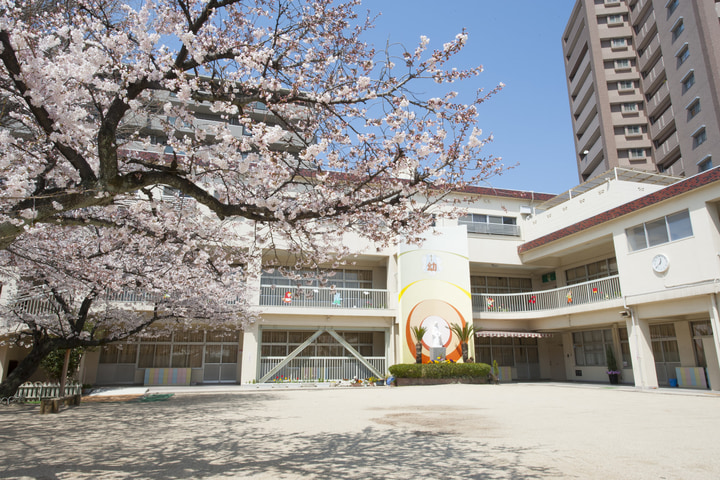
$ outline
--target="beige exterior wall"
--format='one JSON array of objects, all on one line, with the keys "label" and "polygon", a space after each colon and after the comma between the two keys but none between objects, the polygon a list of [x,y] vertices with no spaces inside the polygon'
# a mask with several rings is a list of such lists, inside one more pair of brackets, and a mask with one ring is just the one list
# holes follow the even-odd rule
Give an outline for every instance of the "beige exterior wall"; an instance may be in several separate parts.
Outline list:
[{"label": "beige exterior wall", "polygon": [[[689,176],[718,164],[712,155],[720,146],[720,102],[717,95],[720,89],[720,27],[716,5],[712,2],[698,1],[682,1],[672,10],[672,3],[665,0],[622,0],[611,2],[599,0],[578,0],[569,18],[562,40],[565,59],[569,99],[573,121],[579,178],[585,180],[617,166],[663,172],[674,175]],[[707,139],[698,145],[697,139],[703,130]],[[626,104],[637,104],[637,110],[626,109]],[[698,113],[692,106],[699,103]]]}]

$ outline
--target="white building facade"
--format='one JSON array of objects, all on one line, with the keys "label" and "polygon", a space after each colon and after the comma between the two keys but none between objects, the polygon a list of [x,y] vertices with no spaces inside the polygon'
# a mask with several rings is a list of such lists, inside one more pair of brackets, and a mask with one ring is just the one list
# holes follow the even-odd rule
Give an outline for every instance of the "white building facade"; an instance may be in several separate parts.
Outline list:
[{"label": "white building facade", "polygon": [[[476,333],[469,351],[475,362],[498,363],[507,379],[607,382],[609,350],[617,360],[621,383],[649,389],[676,385],[720,390],[719,338],[720,248],[720,169],[712,169],[686,179],[616,168],[559,196],[511,190],[473,189],[470,213],[456,222],[447,221],[421,246],[403,245],[384,250],[356,243],[361,251],[351,266],[334,269],[326,286],[315,280],[291,281],[276,273],[265,274],[252,293],[261,320],[231,335],[211,331],[185,332],[87,352],[80,372],[83,384],[191,384],[320,381],[386,376],[390,365],[416,361],[412,327],[421,325],[436,333],[423,337],[423,361],[430,360],[430,347],[441,345],[447,359],[462,361],[459,342],[450,331],[451,325],[473,323]],[[0,351],[3,379],[25,352],[5,345]]]}]

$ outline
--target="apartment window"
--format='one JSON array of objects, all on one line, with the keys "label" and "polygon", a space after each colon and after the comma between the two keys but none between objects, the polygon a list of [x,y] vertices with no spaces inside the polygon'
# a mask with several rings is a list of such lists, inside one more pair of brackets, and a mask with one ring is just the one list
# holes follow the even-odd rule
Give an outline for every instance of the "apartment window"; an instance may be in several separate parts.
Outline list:
[{"label": "apartment window", "polygon": [[614,49],[622,49],[627,47],[627,39],[625,38],[615,38],[611,39],[611,48]]},{"label": "apartment window", "polygon": [[627,229],[626,233],[631,251],[636,251],[689,237],[693,235],[688,209],[680,212],[674,213]]},{"label": "apartment window", "polygon": [[606,366],[606,351],[608,347],[613,349],[612,334],[611,329],[604,329],[602,330],[596,330],[573,333],[573,344],[575,356],[575,362],[577,366]]},{"label": "apartment window", "polygon": [[519,227],[516,223],[516,217],[496,216],[481,214],[469,214],[458,219],[458,225],[466,225],[469,233],[488,234],[519,236],[520,232]]},{"label": "apartment window", "polygon": [[688,91],[694,84],[695,82],[694,71],[691,71],[682,81],[682,92],[684,93]]},{"label": "apartment window", "polygon": [[642,129],[640,125],[631,125],[625,127],[625,135],[628,136],[637,136],[642,134]]},{"label": "apartment window", "polygon": [[689,57],[689,48],[687,43],[686,42],[676,54],[677,60],[677,65],[679,66],[683,64]]},{"label": "apartment window", "polygon": [[623,91],[632,90],[634,86],[634,85],[633,81],[629,80],[625,80],[623,81],[619,81],[618,84],[618,89],[619,91]]},{"label": "apartment window", "polygon": [[630,69],[631,65],[629,59],[617,59],[619,60],[615,60],[614,65],[615,70],[626,70]]},{"label": "apartment window", "polygon": [[617,262],[615,258],[610,258],[603,260],[572,268],[565,271],[567,285],[571,285],[611,276],[618,274]]},{"label": "apartment window", "polygon": [[613,26],[618,25],[623,23],[623,19],[622,15],[609,15],[607,18],[607,24]]},{"label": "apartment window", "polygon": [[686,108],[688,112],[688,119],[691,119],[695,117],[701,110],[699,98],[695,98]]},{"label": "apartment window", "polygon": [[643,148],[633,148],[628,150],[628,155],[630,159],[632,159],[645,158],[646,154],[645,149]]},{"label": "apartment window", "polygon": [[672,34],[672,40],[675,41],[684,30],[684,24],[683,19],[681,16],[676,22],[672,28],[671,30]]},{"label": "apartment window", "polygon": [[704,126],[703,126],[692,135],[693,139],[693,148],[695,148],[699,146],[704,143],[707,139],[707,136],[706,131]]},{"label": "apartment window", "polygon": [[604,0],[604,4],[607,6],[615,6],[620,4],[620,0]]},{"label": "apartment window", "polygon": [[676,9],[679,3],[679,0],[669,0],[666,6],[668,13],[668,15],[672,14]]},{"label": "apartment window", "polygon": [[638,111],[638,104],[634,103],[623,103],[621,107],[622,112],[625,113],[637,113]]},{"label": "apartment window", "polygon": [[712,159],[710,155],[708,155],[702,159],[698,164],[698,172],[702,172],[708,170],[712,168]]}]

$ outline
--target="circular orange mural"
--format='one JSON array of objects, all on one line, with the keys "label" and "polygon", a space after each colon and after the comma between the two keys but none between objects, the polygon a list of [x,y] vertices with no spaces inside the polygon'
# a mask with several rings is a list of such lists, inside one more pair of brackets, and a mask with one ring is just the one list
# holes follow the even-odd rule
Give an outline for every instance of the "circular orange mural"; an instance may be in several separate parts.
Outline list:
[{"label": "circular orange mural", "polygon": [[451,333],[451,325],[458,324],[463,328],[466,323],[461,313],[452,305],[442,300],[428,299],[417,303],[411,310],[406,321],[406,342],[411,352],[415,352],[414,338],[412,332],[412,327],[421,326],[427,328],[422,340],[422,359],[423,363],[429,362],[429,352],[431,347],[441,347],[446,349],[446,359],[456,361],[462,358],[462,350],[459,340]]}]

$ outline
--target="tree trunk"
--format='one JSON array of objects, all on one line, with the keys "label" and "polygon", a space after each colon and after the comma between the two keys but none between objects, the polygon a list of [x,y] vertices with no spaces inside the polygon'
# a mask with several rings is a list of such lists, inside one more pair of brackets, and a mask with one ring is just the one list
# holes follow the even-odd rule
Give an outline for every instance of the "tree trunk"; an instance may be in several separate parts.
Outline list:
[{"label": "tree trunk", "polygon": [[29,353],[0,385],[0,397],[4,398],[14,396],[19,386],[26,382],[35,372],[44,358],[55,348],[49,339],[43,338],[39,340],[37,338],[32,348]]},{"label": "tree trunk", "polygon": [[417,342],[416,345],[416,362],[417,364],[421,364],[422,362],[422,344],[421,342]]},{"label": "tree trunk", "polygon": [[68,370],[69,362],[72,350],[73,349],[67,349],[66,351],[60,382],[59,396],[64,398],[65,394],[65,388]]},{"label": "tree trunk", "polygon": [[461,343],[462,354],[463,362],[466,363],[467,363],[468,359],[468,343],[466,342],[462,342],[464,343]]}]

